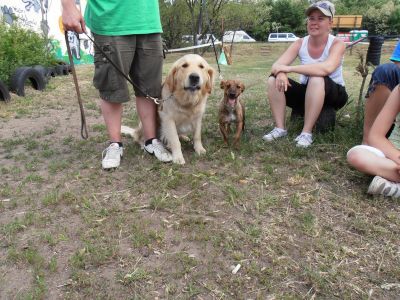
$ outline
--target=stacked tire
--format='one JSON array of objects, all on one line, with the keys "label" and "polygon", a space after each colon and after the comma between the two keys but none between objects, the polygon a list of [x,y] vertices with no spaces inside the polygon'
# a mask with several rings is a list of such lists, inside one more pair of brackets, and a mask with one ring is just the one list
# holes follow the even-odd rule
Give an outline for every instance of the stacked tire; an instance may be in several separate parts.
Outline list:
[{"label": "stacked tire", "polygon": [[0,81],[0,100],[3,101],[9,101],[11,97],[10,98],[10,94],[9,91],[7,87],[4,83],[5,82]]},{"label": "stacked tire", "polygon": [[369,46],[367,51],[366,62],[371,64],[377,66],[380,64],[381,53],[381,49],[384,42],[384,37],[380,36],[369,37]]},{"label": "stacked tire", "polygon": [[25,96],[25,85],[28,80],[31,82],[33,88],[40,91],[44,89],[46,85],[46,81],[44,73],[41,69],[33,67],[21,67],[16,69],[10,80],[10,90],[14,92],[20,96]]},{"label": "stacked tire", "polygon": [[33,88],[40,91],[44,90],[50,78],[59,75],[66,75],[70,74],[71,70],[70,65],[66,64],[60,64],[50,67],[45,67],[40,65],[36,65],[32,67],[20,67],[15,70],[10,79],[10,88],[9,90],[4,82],[0,81],[0,100],[7,101],[11,99],[9,91],[13,91],[20,96],[25,96],[25,86],[28,81],[30,82]]}]

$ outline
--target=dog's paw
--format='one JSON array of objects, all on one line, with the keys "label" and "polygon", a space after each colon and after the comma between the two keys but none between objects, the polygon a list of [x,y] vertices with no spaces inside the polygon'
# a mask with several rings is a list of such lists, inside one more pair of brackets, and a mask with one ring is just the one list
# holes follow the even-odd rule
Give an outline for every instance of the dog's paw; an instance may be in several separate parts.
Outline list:
[{"label": "dog's paw", "polygon": [[179,155],[181,156],[173,156],[172,160],[173,162],[174,163],[182,165],[185,164],[185,160],[184,160],[183,156]]},{"label": "dog's paw", "polygon": [[206,153],[206,151],[202,145],[199,145],[194,147],[195,148],[195,152],[199,155],[202,155]]}]

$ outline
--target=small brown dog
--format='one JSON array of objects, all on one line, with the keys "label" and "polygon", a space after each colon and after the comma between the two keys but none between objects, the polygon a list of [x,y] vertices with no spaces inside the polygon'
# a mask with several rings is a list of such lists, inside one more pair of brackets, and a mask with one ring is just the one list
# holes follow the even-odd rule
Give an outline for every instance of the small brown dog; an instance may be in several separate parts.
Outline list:
[{"label": "small brown dog", "polygon": [[245,108],[241,100],[241,94],[244,92],[245,88],[244,84],[238,80],[221,80],[220,86],[224,91],[224,96],[220,103],[219,110],[219,125],[225,144],[228,145],[228,137],[230,133],[230,126],[232,123],[236,123],[236,132],[234,136],[233,142],[233,146],[237,148],[239,147],[241,134],[244,128],[245,124]]}]

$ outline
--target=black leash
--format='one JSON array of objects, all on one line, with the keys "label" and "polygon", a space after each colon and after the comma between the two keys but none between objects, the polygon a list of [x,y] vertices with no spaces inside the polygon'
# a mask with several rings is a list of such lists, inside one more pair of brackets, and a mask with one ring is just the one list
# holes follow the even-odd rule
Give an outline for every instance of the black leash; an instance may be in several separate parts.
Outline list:
[{"label": "black leash", "polygon": [[160,99],[153,97],[152,97],[141,89],[119,68],[103,50],[85,31],[84,33],[88,38],[95,46],[101,53],[122,76],[130,83],[135,87],[137,91],[141,92],[144,96],[146,98],[153,101],[156,105],[159,105],[160,103]]},{"label": "black leash", "polygon": [[75,67],[73,60],[72,54],[69,43],[68,38],[68,33],[69,32],[65,31],[65,41],[66,43],[69,60],[72,73],[76,91],[80,110],[81,120],[81,135],[83,139],[87,139],[88,138],[88,134],[84,109],[78,83]]}]

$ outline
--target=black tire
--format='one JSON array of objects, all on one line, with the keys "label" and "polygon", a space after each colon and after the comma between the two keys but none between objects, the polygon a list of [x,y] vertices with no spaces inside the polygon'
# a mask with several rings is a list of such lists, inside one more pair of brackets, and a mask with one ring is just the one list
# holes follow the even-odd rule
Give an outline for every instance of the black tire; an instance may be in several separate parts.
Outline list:
[{"label": "black tire", "polygon": [[9,91],[6,85],[0,80],[0,100],[5,101],[9,101],[11,99]]},{"label": "black tire", "polygon": [[71,74],[72,74],[72,68],[70,64],[66,65],[67,67],[68,73]]},{"label": "black tire", "polygon": [[63,65],[63,75],[69,75],[69,65]]},{"label": "black tire", "polygon": [[41,65],[36,65],[32,67],[37,70],[42,74],[45,79],[45,81],[47,84],[49,80],[49,76],[50,77],[48,73],[49,73],[48,68]]},{"label": "black tire", "polygon": [[64,65],[56,65],[55,67],[56,75],[59,76],[64,74]]},{"label": "black tire", "polygon": [[321,112],[316,122],[315,128],[317,132],[322,133],[324,133],[332,130],[335,128],[336,118],[336,112],[334,108],[332,107],[324,107]]},{"label": "black tire", "polygon": [[48,67],[47,70],[47,76],[50,77],[54,77],[56,76],[56,72],[55,67]]},{"label": "black tire", "polygon": [[10,80],[10,90],[14,91],[17,95],[21,96],[25,96],[25,84],[28,79],[31,83],[34,89],[42,91],[46,87],[45,79],[41,72],[35,68],[29,67],[21,67],[16,69]]},{"label": "black tire", "polygon": [[381,49],[384,42],[384,37],[378,36],[374,37],[370,37],[369,40],[369,46],[367,50],[366,62],[372,64],[376,66],[380,64],[381,53]]}]

